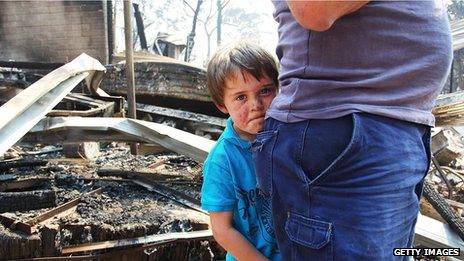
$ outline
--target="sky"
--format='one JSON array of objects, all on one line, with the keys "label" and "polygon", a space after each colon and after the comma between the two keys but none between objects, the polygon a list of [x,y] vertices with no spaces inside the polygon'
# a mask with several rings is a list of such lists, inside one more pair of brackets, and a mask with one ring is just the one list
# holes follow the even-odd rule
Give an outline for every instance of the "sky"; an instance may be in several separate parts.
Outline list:
[{"label": "sky", "polygon": [[[256,20],[258,34],[255,39],[262,46],[274,54],[277,41],[277,24],[272,17],[273,5],[270,0],[256,0],[252,2],[245,0],[230,0],[226,8],[242,8],[248,12],[261,13],[261,19]],[[182,4],[182,0],[174,0],[178,8],[172,8],[162,15],[171,19],[179,19],[177,32],[171,29],[164,23],[162,19],[158,19],[157,24],[148,27],[145,32],[149,45],[153,43],[152,38],[153,40],[159,31],[167,31],[178,34],[181,37],[186,39],[191,29],[192,23],[192,13],[186,5]],[[207,60],[207,37],[202,23],[198,21],[196,29],[195,43],[192,55],[193,60],[192,63],[198,66],[203,66]],[[120,52],[124,51],[124,37],[123,28],[124,24],[122,10],[122,1],[117,1],[116,5],[120,7],[120,11],[116,15],[116,50]],[[238,30],[233,26],[227,25],[223,25],[223,30],[222,43],[225,44],[240,37]],[[143,13],[145,26],[151,21],[156,20],[154,12],[147,11]],[[211,47],[211,55],[216,49],[216,32],[212,34]],[[162,6],[165,0],[147,0],[151,1],[155,8]],[[198,0],[185,0],[194,8]],[[203,0],[212,2],[215,7],[216,0]],[[215,24],[216,18],[215,16],[210,23]],[[206,8],[207,4],[203,3],[203,7]],[[133,0],[134,4],[139,1]],[[133,23],[135,27],[135,21]]]}]

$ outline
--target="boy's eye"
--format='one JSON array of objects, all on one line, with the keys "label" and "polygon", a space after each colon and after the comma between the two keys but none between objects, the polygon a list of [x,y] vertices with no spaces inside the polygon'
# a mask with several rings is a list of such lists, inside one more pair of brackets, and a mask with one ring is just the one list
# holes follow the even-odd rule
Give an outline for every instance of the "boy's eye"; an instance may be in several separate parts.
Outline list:
[{"label": "boy's eye", "polygon": [[271,92],[273,90],[270,88],[264,88],[260,90],[260,94],[267,94]]},{"label": "boy's eye", "polygon": [[247,97],[244,95],[240,95],[236,97],[236,101],[237,100],[241,101],[245,99]]}]

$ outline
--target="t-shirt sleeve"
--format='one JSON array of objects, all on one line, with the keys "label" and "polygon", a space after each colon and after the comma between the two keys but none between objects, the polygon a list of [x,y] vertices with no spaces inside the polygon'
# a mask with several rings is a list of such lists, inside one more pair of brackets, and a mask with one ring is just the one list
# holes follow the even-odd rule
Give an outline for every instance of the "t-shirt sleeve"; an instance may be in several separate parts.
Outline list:
[{"label": "t-shirt sleeve", "polygon": [[203,184],[201,192],[201,205],[204,210],[209,211],[233,211],[236,202],[236,198],[234,189],[234,185],[232,180],[230,172],[225,168],[214,162],[207,161],[204,166],[204,171]]}]

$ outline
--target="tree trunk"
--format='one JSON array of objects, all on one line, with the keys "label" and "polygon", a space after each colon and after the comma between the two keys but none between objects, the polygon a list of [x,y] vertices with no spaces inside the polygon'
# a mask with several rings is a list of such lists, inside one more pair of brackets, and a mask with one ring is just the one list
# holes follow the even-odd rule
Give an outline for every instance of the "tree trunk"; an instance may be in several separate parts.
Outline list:
[{"label": "tree trunk", "polygon": [[142,16],[139,10],[139,5],[133,2],[134,14],[136,22],[138,35],[139,37],[140,43],[142,50],[148,50],[147,42],[146,39],[144,31],[144,28]]},{"label": "tree trunk", "polygon": [[[217,13],[218,11],[217,18],[217,45],[218,47],[221,43],[222,25],[222,11],[221,0],[217,0]],[[209,55],[208,56],[209,58]]]},{"label": "tree trunk", "polygon": [[204,26],[205,32],[207,36],[207,55],[206,60],[208,61],[210,57],[211,43],[211,34],[215,31],[208,32],[208,29],[205,23]]},{"label": "tree trunk", "polygon": [[195,35],[196,25],[197,20],[201,5],[203,1],[204,0],[198,0],[196,9],[194,13],[192,28],[191,32],[188,36],[187,41],[185,55],[184,60],[188,62],[190,57],[190,55],[194,45],[194,39]]}]

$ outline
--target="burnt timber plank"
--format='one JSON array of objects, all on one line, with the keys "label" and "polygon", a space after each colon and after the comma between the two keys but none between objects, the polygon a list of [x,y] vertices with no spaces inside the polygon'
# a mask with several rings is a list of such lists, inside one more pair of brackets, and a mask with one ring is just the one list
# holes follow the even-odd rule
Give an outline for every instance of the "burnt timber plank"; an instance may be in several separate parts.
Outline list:
[{"label": "burnt timber plank", "polygon": [[35,187],[40,185],[47,181],[51,180],[51,178],[31,178],[27,179],[24,179],[11,181],[3,182],[0,181],[0,191],[9,191],[19,189],[25,189]]},{"label": "burnt timber plank", "polygon": [[12,168],[28,167],[33,168],[31,167],[42,166],[46,166],[48,162],[49,161],[38,159],[22,159],[18,160],[2,161],[0,163],[0,171],[6,171]]},{"label": "burnt timber plank", "polygon": [[47,208],[56,206],[56,191],[52,190],[33,190],[35,191],[15,192],[0,192],[0,212],[20,211]]},{"label": "burnt timber plank", "polygon": [[114,248],[127,247],[134,247],[138,246],[145,245],[152,247],[154,246],[186,240],[212,240],[213,238],[211,230],[202,230],[204,231],[182,232],[172,233],[156,235],[151,235],[142,237],[101,242],[89,243],[78,245],[63,247],[61,254],[64,255],[68,255],[76,253],[89,251],[100,250],[104,249],[107,250]]},{"label": "burnt timber plank", "polygon": [[137,103],[136,106],[138,111],[142,112],[174,118],[191,121],[193,122],[206,124],[223,129],[226,127],[226,119],[221,118],[217,117],[180,110],[162,107],[152,105]]},{"label": "burnt timber plank", "polygon": [[136,175],[133,181],[134,183],[144,187],[151,191],[152,191],[158,194],[176,202],[187,207],[204,214],[208,213],[200,208],[200,201],[190,197],[184,194],[166,186],[158,183],[145,177],[142,175]]},{"label": "burnt timber plank", "polygon": [[[72,200],[61,205],[42,214],[26,222],[29,226],[34,226],[63,212],[75,206],[81,201],[81,197],[78,198],[73,200]],[[85,194],[86,196],[91,195],[98,194],[102,193],[103,189],[104,188],[99,188]]]},{"label": "burnt timber plank", "polygon": [[176,175],[172,174],[173,175],[165,174],[161,174],[157,172],[150,169],[145,168],[143,169],[129,170],[112,167],[104,167],[97,170],[97,174],[100,176],[114,176],[128,179],[132,178],[136,176],[146,176],[151,179],[159,181],[160,180],[166,180],[172,178],[177,178],[181,177],[180,175]]},{"label": "burnt timber plank", "polygon": [[29,235],[32,234],[32,230],[31,226],[27,224],[0,214],[0,223],[2,223],[5,227],[13,229],[16,229]]},{"label": "burnt timber plank", "polygon": [[[163,96],[188,100],[211,101],[209,94],[206,87],[206,73],[205,69],[197,67],[187,63],[161,56],[153,56],[152,60],[138,61],[134,61],[135,80],[136,96]],[[100,86],[104,90],[111,94],[125,95],[127,91],[126,85],[125,68],[125,63],[118,63],[118,64],[106,66],[107,72],[104,76]]]}]

